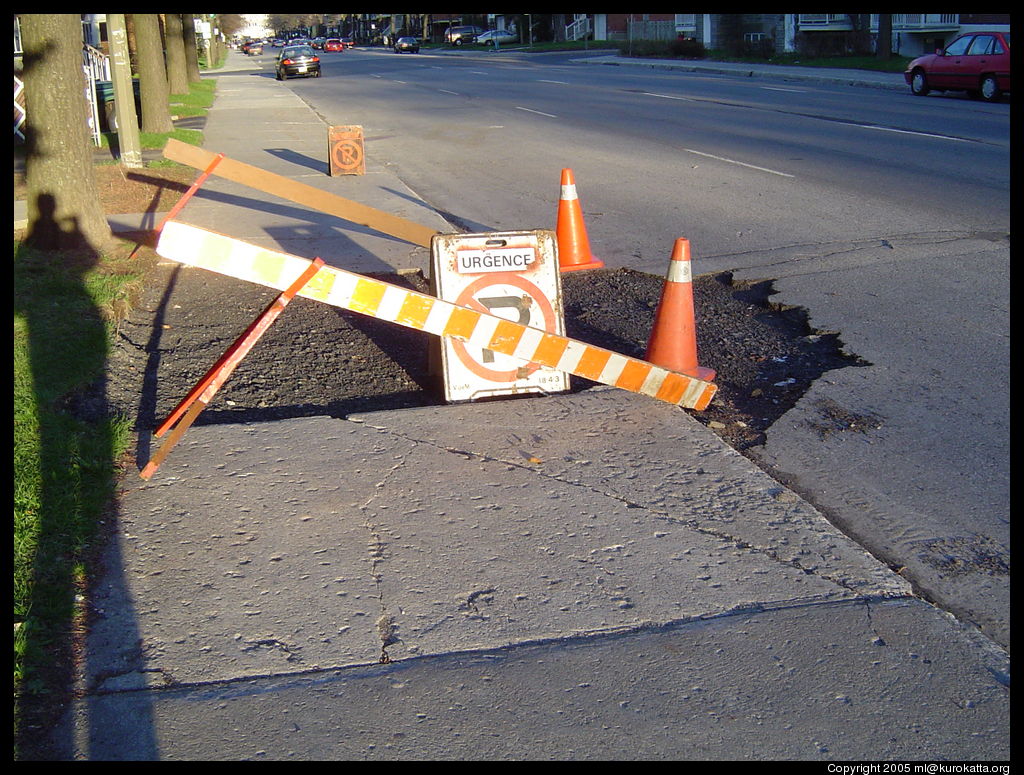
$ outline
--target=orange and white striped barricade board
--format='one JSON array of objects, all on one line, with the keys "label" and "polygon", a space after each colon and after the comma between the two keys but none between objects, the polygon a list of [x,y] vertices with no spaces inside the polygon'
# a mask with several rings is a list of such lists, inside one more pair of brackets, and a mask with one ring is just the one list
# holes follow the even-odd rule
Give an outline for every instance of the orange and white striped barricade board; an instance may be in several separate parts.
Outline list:
[{"label": "orange and white striped barricade board", "polygon": [[[337,268],[324,266],[297,295],[389,322],[441,336],[452,337],[478,347],[573,374],[595,382],[646,395],[674,405],[699,410],[706,409],[718,388],[715,384],[537,328],[525,326],[494,315]],[[156,251],[171,260],[281,290],[309,265],[310,260],[253,245],[230,237],[179,222],[165,224]]]},{"label": "orange and white striped barricade board", "polygon": [[[431,290],[438,298],[553,334],[565,335],[556,239],[553,230],[532,231],[471,234],[434,235],[431,248]],[[534,362],[524,363],[521,359],[485,348],[475,347],[453,337],[440,337],[438,343],[439,365],[447,401],[454,402],[503,395],[563,392],[570,388],[568,373]]]}]

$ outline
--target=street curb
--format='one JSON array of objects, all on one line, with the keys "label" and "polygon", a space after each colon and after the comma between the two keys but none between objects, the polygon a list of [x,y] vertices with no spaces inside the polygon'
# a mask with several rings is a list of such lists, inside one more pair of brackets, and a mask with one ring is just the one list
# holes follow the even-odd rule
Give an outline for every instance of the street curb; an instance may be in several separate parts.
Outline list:
[{"label": "street curb", "polygon": [[756,78],[774,78],[866,87],[901,91],[907,88],[900,74],[881,72],[877,74],[829,70],[815,72],[813,68],[807,68],[808,72],[800,72],[801,68],[776,69],[780,66],[749,66],[741,64],[731,66],[727,63],[712,63],[682,62],[671,60],[643,60],[615,57],[591,57],[571,60],[572,64],[595,64],[611,66],[644,67],[651,69],[677,70]]}]

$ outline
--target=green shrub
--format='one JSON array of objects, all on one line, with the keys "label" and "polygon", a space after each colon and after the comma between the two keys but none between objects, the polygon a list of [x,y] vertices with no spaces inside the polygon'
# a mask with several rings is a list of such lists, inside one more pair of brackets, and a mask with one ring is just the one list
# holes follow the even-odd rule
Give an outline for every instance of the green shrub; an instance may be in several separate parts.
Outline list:
[{"label": "green shrub", "polygon": [[702,59],[706,57],[707,53],[702,43],[698,40],[690,38],[667,41],[661,40],[644,40],[622,41],[617,42],[620,55],[636,57]]},{"label": "green shrub", "polygon": [[682,38],[671,42],[669,46],[670,55],[677,58],[696,59],[702,59],[706,57],[707,53],[705,48],[702,42],[693,38]]}]

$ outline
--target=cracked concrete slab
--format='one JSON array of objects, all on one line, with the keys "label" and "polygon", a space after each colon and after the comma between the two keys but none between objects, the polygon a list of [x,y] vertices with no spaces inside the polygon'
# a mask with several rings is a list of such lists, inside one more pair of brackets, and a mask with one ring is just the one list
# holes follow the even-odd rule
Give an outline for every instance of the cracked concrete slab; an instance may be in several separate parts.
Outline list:
[{"label": "cracked concrete slab", "polygon": [[644,509],[658,525],[682,527],[806,573],[826,578],[842,588],[869,594],[907,594],[909,586],[835,529],[822,515],[703,428],[683,411],[612,389],[597,388],[584,394],[504,403],[500,408],[485,403],[459,407],[462,423],[451,424],[451,408],[437,407],[415,410],[415,424],[401,413],[381,412],[350,416],[351,420],[462,455],[503,464],[511,471],[529,471],[539,484],[562,482],[580,491],[600,494],[627,507]]},{"label": "cracked concrete slab", "polygon": [[183,688],[98,695],[75,702],[70,713],[77,742],[65,737],[68,759],[77,750],[99,760],[578,760],[675,760],[1001,761],[1009,758],[1009,698],[1007,664],[999,655],[919,600],[845,601],[749,612],[639,631],[421,658],[384,666],[367,666]]},{"label": "cracked concrete slab", "polygon": [[122,495],[119,537],[109,548],[108,575],[93,599],[100,614],[90,638],[87,665],[92,689],[109,688],[112,677],[159,669],[165,684],[196,683],[340,667],[681,622],[738,610],[760,610],[806,602],[907,595],[906,584],[827,523],[823,517],[677,409],[620,391],[595,390],[580,394],[357,415],[346,420],[320,417],[250,425],[193,426],[154,479]]}]

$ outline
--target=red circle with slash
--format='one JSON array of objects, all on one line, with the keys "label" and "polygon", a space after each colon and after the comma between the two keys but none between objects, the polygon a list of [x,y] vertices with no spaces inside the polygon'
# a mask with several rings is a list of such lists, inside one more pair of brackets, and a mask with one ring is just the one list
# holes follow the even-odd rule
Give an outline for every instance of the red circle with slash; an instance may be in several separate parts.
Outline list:
[{"label": "red circle with slash", "polygon": [[[539,306],[545,323],[544,330],[554,334],[556,330],[556,317],[550,301],[536,285],[514,273],[497,273],[477,278],[466,287],[453,303],[488,314],[494,314],[474,297],[478,292],[494,285],[511,285],[521,290],[535,303]],[[524,376],[521,367],[508,370],[499,370],[488,368],[472,357],[463,341],[452,339],[453,349],[462,363],[477,376],[493,382],[513,382],[531,374],[540,368],[539,364],[531,362],[525,366],[526,371]]]}]

